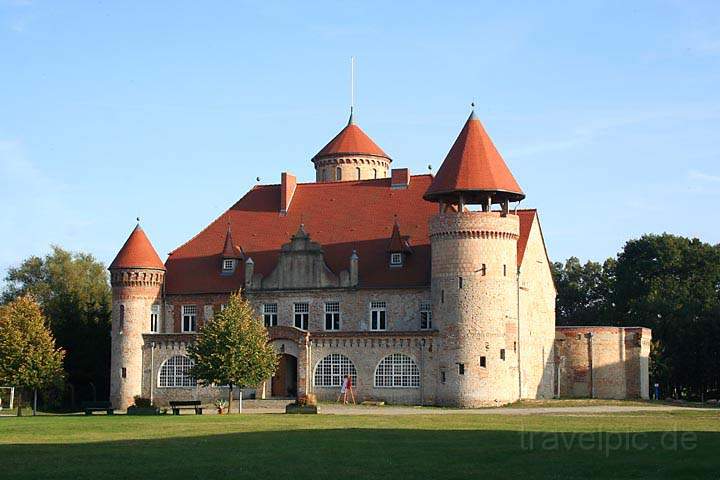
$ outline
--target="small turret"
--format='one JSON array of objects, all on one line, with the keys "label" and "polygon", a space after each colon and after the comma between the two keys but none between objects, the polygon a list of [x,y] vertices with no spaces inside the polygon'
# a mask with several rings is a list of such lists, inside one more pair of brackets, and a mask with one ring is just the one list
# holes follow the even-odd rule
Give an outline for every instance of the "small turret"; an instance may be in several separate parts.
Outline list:
[{"label": "small turret", "polygon": [[[111,373],[110,399],[114,408],[124,409],[133,404],[134,396],[141,395],[142,385],[142,360],[143,334],[156,333],[162,323],[160,317],[162,310],[162,291],[165,273],[165,267],[143,230],[138,223],[109,267],[112,287]],[[153,319],[152,314],[158,316]]]},{"label": "small turret", "polygon": [[343,181],[361,180],[388,177],[389,166],[392,161],[388,155],[355,123],[352,108],[347,126],[340,131],[329,143],[314,156],[312,160],[315,166],[317,182]]}]

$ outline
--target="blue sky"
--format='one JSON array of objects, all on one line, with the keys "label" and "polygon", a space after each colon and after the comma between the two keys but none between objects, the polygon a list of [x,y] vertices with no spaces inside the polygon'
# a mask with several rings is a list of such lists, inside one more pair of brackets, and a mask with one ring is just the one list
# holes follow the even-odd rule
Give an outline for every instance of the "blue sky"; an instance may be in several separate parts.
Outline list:
[{"label": "blue sky", "polygon": [[549,252],[555,261],[573,255],[588,260],[615,255],[627,239],[649,232],[670,232],[720,243],[717,207],[720,189],[720,2],[370,2],[67,2],[0,0],[0,267],[0,272],[31,254],[46,254],[51,244],[90,252],[109,263],[139,217],[162,257],[188,239],[244,194],[259,175],[264,183],[277,183],[284,169],[307,181],[314,179],[310,158],[346,123],[349,99],[349,56],[357,56],[357,119],[360,126],[394,159],[394,166],[424,174],[429,163],[438,168],[468,115],[470,101],[475,100],[480,118],[528,196],[522,206],[539,208]]}]

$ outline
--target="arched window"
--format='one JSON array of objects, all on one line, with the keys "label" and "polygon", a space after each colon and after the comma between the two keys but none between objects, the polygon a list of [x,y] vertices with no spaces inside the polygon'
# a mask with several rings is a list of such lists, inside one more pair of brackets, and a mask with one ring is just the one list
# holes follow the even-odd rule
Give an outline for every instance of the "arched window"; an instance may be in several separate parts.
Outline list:
[{"label": "arched window", "polygon": [[373,168],[373,173],[374,179],[377,179],[377,169]]},{"label": "arched window", "polygon": [[161,387],[196,387],[196,380],[188,373],[194,362],[188,357],[183,355],[177,355],[170,358],[163,363],[160,368],[158,386]]},{"label": "arched window", "polygon": [[340,387],[343,379],[345,375],[350,375],[353,385],[357,384],[357,372],[355,366],[349,358],[341,354],[334,353],[326,356],[316,365],[314,380],[314,385],[318,387]]},{"label": "arched window", "polygon": [[360,180],[361,178],[361,171],[360,167],[356,167],[356,170],[357,180]]},{"label": "arched window", "polygon": [[342,180],[342,169],[339,167],[337,167],[336,170],[336,180],[338,181]]},{"label": "arched window", "polygon": [[375,387],[419,388],[420,384],[420,373],[418,368],[413,359],[406,355],[396,353],[388,356],[382,359],[375,370],[374,383]]}]

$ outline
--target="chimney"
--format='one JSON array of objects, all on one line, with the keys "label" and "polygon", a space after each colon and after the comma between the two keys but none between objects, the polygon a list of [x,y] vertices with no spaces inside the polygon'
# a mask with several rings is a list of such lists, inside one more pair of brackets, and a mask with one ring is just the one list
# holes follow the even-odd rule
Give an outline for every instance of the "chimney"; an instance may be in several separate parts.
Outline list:
[{"label": "chimney", "polygon": [[354,249],[350,258],[350,286],[357,286],[359,282],[358,265],[359,258],[357,253]]},{"label": "chimney", "polygon": [[282,172],[281,177],[280,200],[280,214],[287,214],[291,202],[294,195],[297,184],[297,180],[295,176],[288,172]]},{"label": "chimney", "polygon": [[404,168],[400,169],[391,169],[391,189],[403,189],[408,188],[410,180],[409,168]]},{"label": "chimney", "polygon": [[254,262],[252,258],[248,257],[245,263],[245,288],[247,289],[252,287],[252,280],[254,273]]}]

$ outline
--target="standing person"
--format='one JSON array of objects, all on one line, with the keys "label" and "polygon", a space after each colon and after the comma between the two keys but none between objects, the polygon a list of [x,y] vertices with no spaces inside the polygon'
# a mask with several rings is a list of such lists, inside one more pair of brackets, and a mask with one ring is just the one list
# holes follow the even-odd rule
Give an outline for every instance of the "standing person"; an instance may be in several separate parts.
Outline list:
[{"label": "standing person", "polygon": [[352,377],[349,375],[347,375],[346,378],[347,379],[345,392],[345,396],[344,403],[347,404],[347,397],[348,393],[350,394],[354,405],[355,403],[355,399],[353,390]]},{"label": "standing person", "polygon": [[347,404],[347,392],[349,377],[350,376],[346,375],[342,378],[341,384],[341,388],[340,393],[337,400],[339,403],[341,396],[343,399],[343,404]]}]

